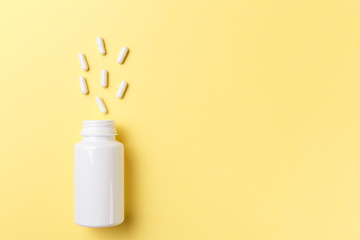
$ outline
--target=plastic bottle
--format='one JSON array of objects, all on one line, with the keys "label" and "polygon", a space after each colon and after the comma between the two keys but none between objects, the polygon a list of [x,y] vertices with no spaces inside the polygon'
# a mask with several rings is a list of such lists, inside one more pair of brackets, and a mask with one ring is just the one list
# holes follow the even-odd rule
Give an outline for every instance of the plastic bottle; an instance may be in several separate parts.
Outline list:
[{"label": "plastic bottle", "polygon": [[115,140],[116,131],[114,121],[106,120],[85,120],[83,123],[83,128],[81,133],[83,140],[75,145],[74,154],[74,199],[75,223],[82,226],[89,227],[108,227],[117,225],[123,222],[124,218],[124,149],[123,144]]}]

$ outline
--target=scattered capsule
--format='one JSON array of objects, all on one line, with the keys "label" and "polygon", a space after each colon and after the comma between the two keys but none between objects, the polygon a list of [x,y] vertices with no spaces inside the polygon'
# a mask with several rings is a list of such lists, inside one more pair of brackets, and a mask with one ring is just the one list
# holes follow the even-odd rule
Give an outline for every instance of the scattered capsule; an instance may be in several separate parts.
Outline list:
[{"label": "scattered capsule", "polygon": [[128,52],[128,48],[124,46],[123,48],[122,46],[122,48],[117,59],[117,61],[120,65],[121,64],[123,63],[126,56]]},{"label": "scattered capsule", "polygon": [[87,62],[83,53],[79,53],[78,55],[80,62],[80,64],[83,70],[86,71],[88,70],[88,66]]},{"label": "scattered capsule", "polygon": [[96,97],[96,101],[99,108],[101,112],[105,114],[107,113],[107,109],[102,99],[100,98],[102,97]]},{"label": "scattered capsule", "polygon": [[97,43],[97,45],[99,49],[100,54],[105,55],[106,53],[103,39],[101,37],[97,37],[96,39]]},{"label": "scattered capsule", "polygon": [[84,77],[82,75],[79,79],[81,91],[83,94],[87,94],[88,93],[88,89],[86,81]]},{"label": "scattered capsule", "polygon": [[116,96],[119,98],[122,98],[127,87],[127,83],[126,81],[122,81],[119,88]]},{"label": "scattered capsule", "polygon": [[101,71],[101,86],[105,88],[107,87],[108,83],[108,74],[106,70],[105,69]]}]

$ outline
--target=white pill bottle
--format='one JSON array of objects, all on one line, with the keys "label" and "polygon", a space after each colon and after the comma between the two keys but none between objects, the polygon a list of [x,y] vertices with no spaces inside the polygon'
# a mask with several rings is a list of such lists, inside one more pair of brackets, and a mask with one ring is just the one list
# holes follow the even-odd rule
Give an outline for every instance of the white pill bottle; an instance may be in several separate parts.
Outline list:
[{"label": "white pill bottle", "polygon": [[75,145],[74,154],[74,203],[75,223],[82,226],[89,227],[109,227],[117,225],[123,222],[124,218],[124,149],[123,144],[115,140],[116,131],[115,126],[115,122],[110,120],[84,120],[81,133],[83,140]]}]

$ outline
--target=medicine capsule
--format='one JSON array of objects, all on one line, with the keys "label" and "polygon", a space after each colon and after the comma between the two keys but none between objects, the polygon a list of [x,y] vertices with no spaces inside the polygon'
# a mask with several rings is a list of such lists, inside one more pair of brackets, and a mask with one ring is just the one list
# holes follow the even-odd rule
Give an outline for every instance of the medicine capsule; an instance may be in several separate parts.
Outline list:
[{"label": "medicine capsule", "polygon": [[106,86],[107,88],[108,82],[108,74],[106,70],[102,70],[101,73],[101,86],[105,88]]},{"label": "medicine capsule", "polygon": [[102,97],[96,97],[96,101],[99,108],[101,112],[105,114],[107,113],[107,109],[102,99],[100,98]]},{"label": "medicine capsule", "polygon": [[123,46],[119,54],[117,61],[120,65],[121,64],[123,63],[126,56],[128,52],[128,48],[124,46],[124,48]]},{"label": "medicine capsule", "polygon": [[97,37],[96,39],[97,43],[97,45],[99,49],[100,54],[105,55],[106,53],[103,39],[101,37]]},{"label": "medicine capsule", "polygon": [[119,98],[122,98],[127,87],[127,83],[126,81],[122,81],[119,88],[116,96]]},{"label": "medicine capsule", "polygon": [[88,93],[88,89],[86,81],[84,77],[82,75],[79,79],[81,91],[83,94],[87,94]]},{"label": "medicine capsule", "polygon": [[80,64],[83,70],[86,71],[88,70],[88,66],[87,62],[83,53],[79,53],[78,55],[80,62]]}]

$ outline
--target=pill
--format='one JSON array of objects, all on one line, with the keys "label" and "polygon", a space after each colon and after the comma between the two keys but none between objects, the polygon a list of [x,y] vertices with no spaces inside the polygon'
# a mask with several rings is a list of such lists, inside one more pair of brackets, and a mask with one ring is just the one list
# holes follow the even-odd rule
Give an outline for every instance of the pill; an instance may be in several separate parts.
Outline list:
[{"label": "pill", "polygon": [[119,98],[122,98],[127,87],[127,83],[126,81],[122,81],[119,88],[116,96]]},{"label": "pill", "polygon": [[128,52],[128,48],[124,46],[124,48],[123,46],[119,54],[117,61],[120,65],[121,64],[123,63],[126,56]]},{"label": "pill", "polygon": [[96,97],[96,101],[99,108],[101,112],[105,114],[106,112],[107,114],[107,109],[102,99],[100,98],[102,97]]},{"label": "pill", "polygon": [[88,93],[88,89],[86,81],[84,77],[82,75],[79,79],[81,91],[83,94],[87,94]]},{"label": "pill", "polygon": [[86,60],[84,54],[80,53],[78,55],[80,62],[80,64],[83,70],[86,71],[88,70],[88,65]]},{"label": "pill", "polygon": [[101,86],[105,88],[106,86],[107,88],[108,82],[108,77],[107,79],[108,74],[106,70],[102,70],[101,73]]},{"label": "pill", "polygon": [[103,39],[101,37],[97,37],[96,39],[97,43],[97,45],[99,49],[100,54],[105,55],[105,53],[106,53]]}]

